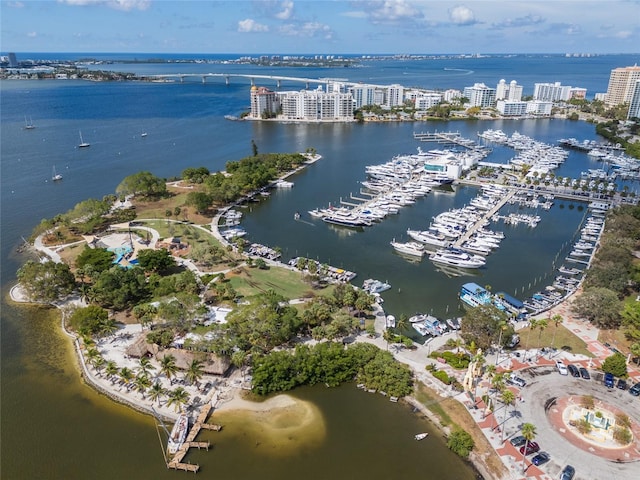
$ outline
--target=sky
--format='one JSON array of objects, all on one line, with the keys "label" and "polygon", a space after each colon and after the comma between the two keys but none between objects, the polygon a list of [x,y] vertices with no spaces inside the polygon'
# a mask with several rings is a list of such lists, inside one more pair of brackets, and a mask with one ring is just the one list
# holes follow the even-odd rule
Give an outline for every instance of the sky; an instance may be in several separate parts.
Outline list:
[{"label": "sky", "polygon": [[640,53],[640,0],[453,0],[237,0],[225,1],[195,0],[0,0],[0,48],[2,52],[91,52],[156,53],[327,54],[572,53]]}]

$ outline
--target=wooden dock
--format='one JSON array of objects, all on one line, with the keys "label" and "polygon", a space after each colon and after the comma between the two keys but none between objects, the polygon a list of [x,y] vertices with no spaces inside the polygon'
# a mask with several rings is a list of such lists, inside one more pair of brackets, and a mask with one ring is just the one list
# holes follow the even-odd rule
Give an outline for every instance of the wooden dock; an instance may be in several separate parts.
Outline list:
[{"label": "wooden dock", "polygon": [[453,243],[453,247],[459,247],[465,242],[478,230],[484,225],[486,221],[492,217],[495,214],[516,194],[516,190],[512,189],[508,193],[502,197],[498,203],[497,203],[489,210],[470,228],[460,237]]},{"label": "wooden dock", "polygon": [[202,408],[195,422],[189,432],[184,443],[167,464],[167,468],[197,473],[200,467],[196,464],[187,463],[181,462],[191,448],[204,449],[209,450],[210,446],[210,441],[202,442],[194,441],[201,429],[219,431],[223,428],[220,425],[205,423],[213,407],[209,401]]}]

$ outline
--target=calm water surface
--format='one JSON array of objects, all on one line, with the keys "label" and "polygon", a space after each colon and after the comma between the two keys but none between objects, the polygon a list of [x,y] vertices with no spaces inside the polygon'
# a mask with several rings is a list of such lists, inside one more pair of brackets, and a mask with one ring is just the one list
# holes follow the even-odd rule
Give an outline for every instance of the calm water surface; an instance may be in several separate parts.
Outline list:
[{"label": "calm water surface", "polygon": [[[303,255],[359,272],[357,283],[370,276],[390,281],[394,287],[385,296],[387,309],[393,314],[430,310],[442,316],[457,311],[456,293],[463,282],[474,279],[495,289],[524,295],[537,289],[549,276],[585,213],[579,204],[558,201],[536,229],[499,226],[508,236],[478,277],[448,278],[428,262],[410,263],[393,253],[388,241],[406,238],[406,229],[426,227],[432,215],[468,202],[477,192],[469,187],[458,188],[456,194],[433,194],[373,228],[353,233],[311,220],[305,211],[357,195],[366,164],[381,163],[398,154],[416,152],[415,131],[456,130],[470,139],[485,128],[500,128],[509,134],[516,130],[552,144],[562,137],[594,138],[593,125],[554,120],[371,125],[290,125],[224,121],[222,116],[244,110],[248,104],[248,85],[165,84],[2,81],[1,88],[1,164],[0,187],[2,219],[1,268],[2,299],[1,336],[2,478],[174,478],[178,473],[165,471],[153,420],[107,400],[80,383],[69,341],[60,334],[56,311],[13,306],[6,300],[16,270],[25,259],[14,250],[40,220],[70,209],[80,200],[112,193],[124,177],[144,169],[165,177],[177,176],[185,167],[205,165],[212,171],[251,153],[251,139],[264,152],[289,152],[315,147],[324,158],[295,177],[292,191],[276,192],[266,201],[247,210],[243,224],[254,241],[281,247],[287,257]],[[447,451],[436,433],[425,442],[415,442],[412,435],[430,427],[405,408],[347,386],[339,389],[301,389],[294,394],[318,404],[325,417],[327,436],[323,444],[283,457],[272,457],[243,434],[243,425],[228,424],[222,433],[203,435],[215,444],[214,450],[194,454],[190,460],[201,464],[204,477],[237,479],[261,477],[268,478],[403,478],[418,474],[427,478],[472,478],[472,471]],[[575,175],[592,165],[586,156],[573,152],[559,174]],[[53,165],[65,178],[55,185],[49,181]],[[25,116],[33,118],[36,130],[22,130]],[[92,147],[78,150],[79,130]],[[510,158],[511,152],[496,148],[496,158]],[[302,212],[304,223],[292,220],[295,211]],[[398,79],[398,65],[390,66]],[[373,77],[387,70],[370,71]]]}]

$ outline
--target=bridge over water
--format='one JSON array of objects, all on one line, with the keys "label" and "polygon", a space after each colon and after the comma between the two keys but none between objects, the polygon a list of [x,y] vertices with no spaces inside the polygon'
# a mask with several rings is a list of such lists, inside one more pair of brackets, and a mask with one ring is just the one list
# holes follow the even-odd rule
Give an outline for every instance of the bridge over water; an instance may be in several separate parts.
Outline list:
[{"label": "bridge over water", "polygon": [[[267,82],[275,82],[277,87],[281,87],[282,82],[304,83],[307,89],[312,84],[326,85],[332,83],[341,83],[347,86],[351,86],[364,85],[359,82],[351,82],[346,79],[340,78],[311,78],[286,76],[268,75],[229,73],[174,73],[172,74],[146,75],[141,78],[153,81],[169,81],[177,79],[182,83],[186,80],[193,79],[200,79],[202,83],[207,83],[207,80],[224,79],[225,83],[228,85],[232,79],[249,79],[252,86],[255,85],[256,80]],[[376,87],[387,87],[384,85],[367,84],[365,85]]]}]

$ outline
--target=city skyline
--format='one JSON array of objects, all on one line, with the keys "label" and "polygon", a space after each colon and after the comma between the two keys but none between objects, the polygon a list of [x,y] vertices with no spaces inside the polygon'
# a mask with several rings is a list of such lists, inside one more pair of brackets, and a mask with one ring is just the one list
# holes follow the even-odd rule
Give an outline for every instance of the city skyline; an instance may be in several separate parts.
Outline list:
[{"label": "city skyline", "polygon": [[386,0],[365,1],[325,0],[191,1],[131,0],[79,0],[21,1],[0,1],[2,17],[1,41],[3,52],[97,52],[149,53],[344,54],[565,53],[576,54],[637,53],[640,42],[640,0],[610,0],[606,2],[586,0],[533,1],[499,0],[488,1]]}]

